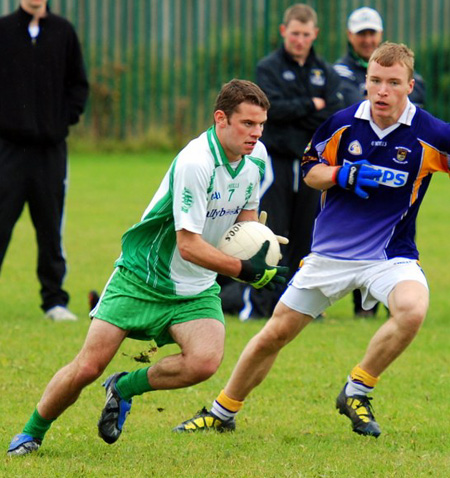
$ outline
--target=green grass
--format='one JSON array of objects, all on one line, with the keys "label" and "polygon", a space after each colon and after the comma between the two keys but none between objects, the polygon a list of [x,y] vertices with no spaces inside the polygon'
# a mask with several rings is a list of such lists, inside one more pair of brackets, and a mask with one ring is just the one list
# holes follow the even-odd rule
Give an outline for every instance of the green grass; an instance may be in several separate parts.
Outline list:
[{"label": "green grass", "polygon": [[[422,208],[418,231],[422,260],[431,287],[431,305],[427,320],[413,345],[384,375],[375,393],[375,412],[384,434],[377,440],[358,436],[350,431],[350,422],[334,410],[334,401],[349,371],[361,357],[369,338],[385,319],[357,321],[351,318],[351,302],[348,297],[331,308],[325,321],[311,325],[283,351],[266,381],[250,396],[238,419],[238,431],[233,434],[175,435],[170,429],[204,405],[208,406],[222,388],[246,342],[264,325],[258,321],[242,324],[234,317],[228,317],[225,359],[217,374],[208,381],[188,389],[152,393],[136,398],[122,438],[113,446],[106,445],[97,436],[96,424],[104,401],[104,393],[99,380],[85,390],[77,403],[55,422],[41,449],[36,455],[16,459],[0,458],[0,477],[62,477],[67,478],[160,477],[246,477],[356,478],[361,477],[447,477],[450,464],[448,449],[448,403],[450,371],[448,348],[448,285],[450,281],[447,240],[450,235],[448,216],[448,178],[437,174]],[[12,436],[21,431],[48,381],[56,370],[72,359],[81,346],[89,324],[87,294],[91,288],[101,289],[112,271],[113,260],[119,255],[121,234],[139,218],[172,159],[171,154],[107,155],[73,156],[71,161],[65,241],[70,270],[65,284],[72,295],[71,308],[81,319],[76,323],[55,324],[42,319],[35,268],[36,249],[33,230],[26,212],[16,227],[0,280],[1,321],[0,376],[0,449],[5,451]],[[105,372],[136,369],[140,366],[129,357],[143,351],[147,344],[128,340]],[[176,350],[175,345],[159,350],[155,359]]]}]

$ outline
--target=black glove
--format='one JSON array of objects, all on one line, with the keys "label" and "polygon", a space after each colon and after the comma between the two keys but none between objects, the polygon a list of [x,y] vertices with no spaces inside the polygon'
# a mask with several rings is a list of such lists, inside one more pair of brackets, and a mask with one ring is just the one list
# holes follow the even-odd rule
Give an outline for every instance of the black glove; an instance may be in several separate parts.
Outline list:
[{"label": "black glove", "polygon": [[279,266],[269,266],[265,260],[270,243],[267,239],[258,252],[248,260],[241,260],[242,264],[242,269],[237,279],[248,283],[257,289],[265,287],[272,289],[276,288],[273,283],[286,284],[286,276],[289,270],[289,267]]}]

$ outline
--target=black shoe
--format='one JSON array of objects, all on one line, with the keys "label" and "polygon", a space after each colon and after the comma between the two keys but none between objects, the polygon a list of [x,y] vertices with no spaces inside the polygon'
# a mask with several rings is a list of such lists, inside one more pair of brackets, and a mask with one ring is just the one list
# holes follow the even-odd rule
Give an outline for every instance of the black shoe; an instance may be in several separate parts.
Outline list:
[{"label": "black shoe", "polygon": [[132,403],[132,400],[128,401],[122,399],[116,390],[115,385],[118,379],[128,372],[123,372],[114,374],[107,378],[103,385],[106,390],[106,402],[98,423],[98,431],[99,435],[106,443],[111,444],[118,440],[122,432],[124,423],[130,411]]},{"label": "black shoe", "polygon": [[378,437],[381,433],[380,427],[376,421],[372,411],[372,407],[370,403],[371,398],[361,395],[346,396],[345,391],[346,386],[344,386],[336,401],[336,407],[339,411],[339,413],[347,416],[351,420],[353,427],[353,431],[361,435]]},{"label": "black shoe", "polygon": [[234,418],[224,421],[214,415],[204,407],[196,416],[182,423],[173,429],[174,432],[189,432],[210,430],[214,430],[219,432],[234,431],[236,427]]}]

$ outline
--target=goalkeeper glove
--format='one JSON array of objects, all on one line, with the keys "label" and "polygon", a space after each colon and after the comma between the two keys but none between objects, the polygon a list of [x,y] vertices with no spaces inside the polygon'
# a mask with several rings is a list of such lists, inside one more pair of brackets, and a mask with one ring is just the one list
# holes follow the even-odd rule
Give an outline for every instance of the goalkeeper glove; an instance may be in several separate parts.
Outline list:
[{"label": "goalkeeper glove", "polygon": [[379,186],[379,184],[375,179],[381,178],[382,172],[372,167],[370,163],[366,160],[362,160],[354,163],[349,163],[342,166],[338,169],[334,176],[334,182],[342,188],[353,192],[363,199],[367,199],[370,195],[362,188],[375,188]]},{"label": "goalkeeper glove", "polygon": [[250,283],[254,288],[259,289],[265,287],[272,289],[276,288],[273,283],[286,284],[286,276],[288,272],[288,267],[280,266],[269,266],[265,260],[270,243],[270,242],[266,240],[258,252],[248,260],[241,260],[242,266],[241,271],[237,278],[238,279],[244,282]]}]

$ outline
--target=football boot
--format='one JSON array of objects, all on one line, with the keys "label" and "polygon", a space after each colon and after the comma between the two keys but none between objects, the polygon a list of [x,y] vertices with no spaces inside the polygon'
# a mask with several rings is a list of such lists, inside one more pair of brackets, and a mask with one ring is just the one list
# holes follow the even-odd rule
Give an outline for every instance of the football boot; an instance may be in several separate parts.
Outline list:
[{"label": "football boot", "polygon": [[336,401],[336,407],[340,413],[346,416],[351,420],[354,432],[361,435],[378,437],[381,433],[380,427],[374,418],[372,405],[369,401],[373,399],[363,395],[359,395],[347,396],[345,393],[346,386],[344,386]]},{"label": "football boot", "polygon": [[9,446],[7,453],[8,456],[21,456],[29,454],[39,449],[40,445],[41,447],[42,440],[33,437],[24,433],[22,433],[15,436],[12,440]]},{"label": "football boot", "polygon": [[234,418],[224,421],[214,415],[204,407],[201,411],[200,411],[192,418],[185,421],[173,429],[174,432],[188,432],[212,430],[220,432],[233,431],[235,430],[236,426]]},{"label": "football boot", "polygon": [[99,435],[106,443],[111,444],[118,440],[122,432],[123,426],[131,408],[132,400],[128,401],[122,399],[119,394],[115,386],[119,378],[128,373],[126,372],[114,374],[107,378],[103,385],[106,391],[106,402],[98,423],[98,431]]}]

